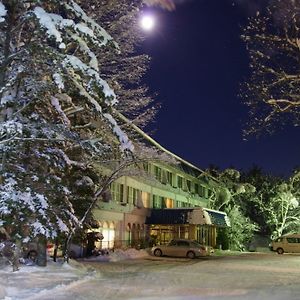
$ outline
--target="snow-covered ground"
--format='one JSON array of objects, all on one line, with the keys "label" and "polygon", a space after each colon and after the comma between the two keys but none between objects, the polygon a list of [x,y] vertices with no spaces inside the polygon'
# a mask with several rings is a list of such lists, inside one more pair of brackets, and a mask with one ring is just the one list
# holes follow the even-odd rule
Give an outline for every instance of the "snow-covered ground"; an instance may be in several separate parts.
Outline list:
[{"label": "snow-covered ground", "polygon": [[[61,259],[55,262],[50,257],[48,260],[47,267],[40,267],[33,265],[20,264],[20,270],[16,272],[12,272],[12,267],[8,265],[0,269],[0,300],[35,299],[57,299],[51,296],[51,294],[56,293],[61,293],[62,291],[71,289],[76,286],[86,285],[90,280],[101,280],[101,273],[97,272],[81,263],[74,260],[70,260],[69,264],[64,264]],[[125,251],[121,250],[117,250],[107,255],[94,256],[89,258],[83,259],[82,262],[114,262],[133,259],[144,258],[148,256],[148,253],[144,250],[129,249]]]},{"label": "snow-covered ground", "polygon": [[300,255],[279,255],[272,253],[248,253],[240,255],[224,255],[198,259],[157,258],[150,256],[145,251],[129,250],[125,252],[117,251],[108,257],[102,256],[80,261],[71,261],[69,265],[50,262],[46,268],[31,266],[24,266],[17,272],[13,273],[10,268],[0,270],[1,281],[0,286],[0,299],[11,300],[27,299],[48,300],[86,299],[125,300],[204,300],[234,300],[238,299],[247,300],[264,300],[268,299],[277,300],[281,299],[292,300],[300,299]]}]

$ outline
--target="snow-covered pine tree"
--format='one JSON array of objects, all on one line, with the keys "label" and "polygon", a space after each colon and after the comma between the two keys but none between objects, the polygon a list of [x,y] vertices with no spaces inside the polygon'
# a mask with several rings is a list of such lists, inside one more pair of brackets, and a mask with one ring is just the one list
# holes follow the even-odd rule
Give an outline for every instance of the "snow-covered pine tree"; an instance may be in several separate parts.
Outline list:
[{"label": "snow-covered pine tree", "polygon": [[[8,230],[11,236],[24,241],[35,236],[54,238],[60,233],[67,232],[78,225],[78,217],[82,217],[78,210],[85,212],[89,204],[88,198],[95,192],[95,185],[99,179],[97,174],[90,163],[94,156],[112,152],[119,144],[122,151],[132,150],[133,146],[110,113],[110,109],[117,103],[115,93],[100,76],[97,49],[110,46],[111,51],[118,51],[118,47],[109,34],[85,13],[78,4],[71,0],[39,0],[1,0],[0,5],[0,96],[1,102],[0,148],[1,152],[0,225]],[[76,197],[85,190],[85,201],[76,204],[81,197]]]}]

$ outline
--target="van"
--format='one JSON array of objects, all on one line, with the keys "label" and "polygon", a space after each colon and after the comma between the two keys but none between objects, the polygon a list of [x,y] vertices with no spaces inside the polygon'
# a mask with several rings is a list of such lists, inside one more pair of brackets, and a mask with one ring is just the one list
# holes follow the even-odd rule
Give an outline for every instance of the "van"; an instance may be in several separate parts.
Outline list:
[{"label": "van", "polygon": [[284,252],[289,253],[300,253],[300,235],[299,233],[297,234],[291,234],[282,236],[271,242],[269,246],[272,251],[275,251],[279,254],[283,254]]}]

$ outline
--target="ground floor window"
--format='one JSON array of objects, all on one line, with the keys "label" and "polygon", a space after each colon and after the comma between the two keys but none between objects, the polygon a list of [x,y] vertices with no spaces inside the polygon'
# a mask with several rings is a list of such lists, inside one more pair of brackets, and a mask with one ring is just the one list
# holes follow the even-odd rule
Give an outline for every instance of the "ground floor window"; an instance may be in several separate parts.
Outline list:
[{"label": "ground floor window", "polygon": [[126,245],[129,246],[139,248],[139,247],[143,247],[145,246],[146,236],[146,232],[145,225],[143,224],[129,224],[131,223],[127,224],[126,235]]},{"label": "ground floor window", "polygon": [[115,236],[115,226],[114,222],[110,222],[102,221],[104,222],[99,222],[99,226],[98,228],[94,228],[93,231],[101,233],[102,237],[100,240],[96,240],[95,243],[95,248],[100,249],[110,249],[114,248]]},{"label": "ground floor window", "polygon": [[104,222],[103,225],[102,233],[103,235],[103,240],[101,241],[102,247],[100,248],[105,249],[110,249],[114,248],[115,232],[115,227],[113,222]]},{"label": "ground floor window", "polygon": [[202,244],[207,245],[214,247],[216,246],[216,227],[214,226],[199,225],[183,224],[178,224],[174,225],[150,225],[150,236],[152,244],[166,244],[171,240],[177,238],[195,240]]}]

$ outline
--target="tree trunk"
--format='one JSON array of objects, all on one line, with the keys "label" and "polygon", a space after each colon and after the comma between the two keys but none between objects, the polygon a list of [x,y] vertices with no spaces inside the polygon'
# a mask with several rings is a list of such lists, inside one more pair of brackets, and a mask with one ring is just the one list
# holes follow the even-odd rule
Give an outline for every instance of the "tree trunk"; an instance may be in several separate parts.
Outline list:
[{"label": "tree trunk", "polygon": [[40,266],[46,266],[47,264],[47,249],[46,244],[47,246],[47,241],[45,237],[39,237],[37,247],[37,253],[38,251],[37,258],[37,265]]},{"label": "tree trunk", "polygon": [[74,228],[68,235],[65,241],[63,252],[64,262],[69,262],[69,250],[71,241],[74,233],[76,229]]},{"label": "tree trunk", "polygon": [[56,239],[55,242],[54,246],[53,261],[56,262],[57,261],[57,257],[58,247],[59,246],[58,243],[58,239]]},{"label": "tree trunk", "polygon": [[21,248],[21,243],[18,239],[18,241],[16,241],[12,248],[12,262],[13,272],[18,271],[19,269],[20,250]]}]

